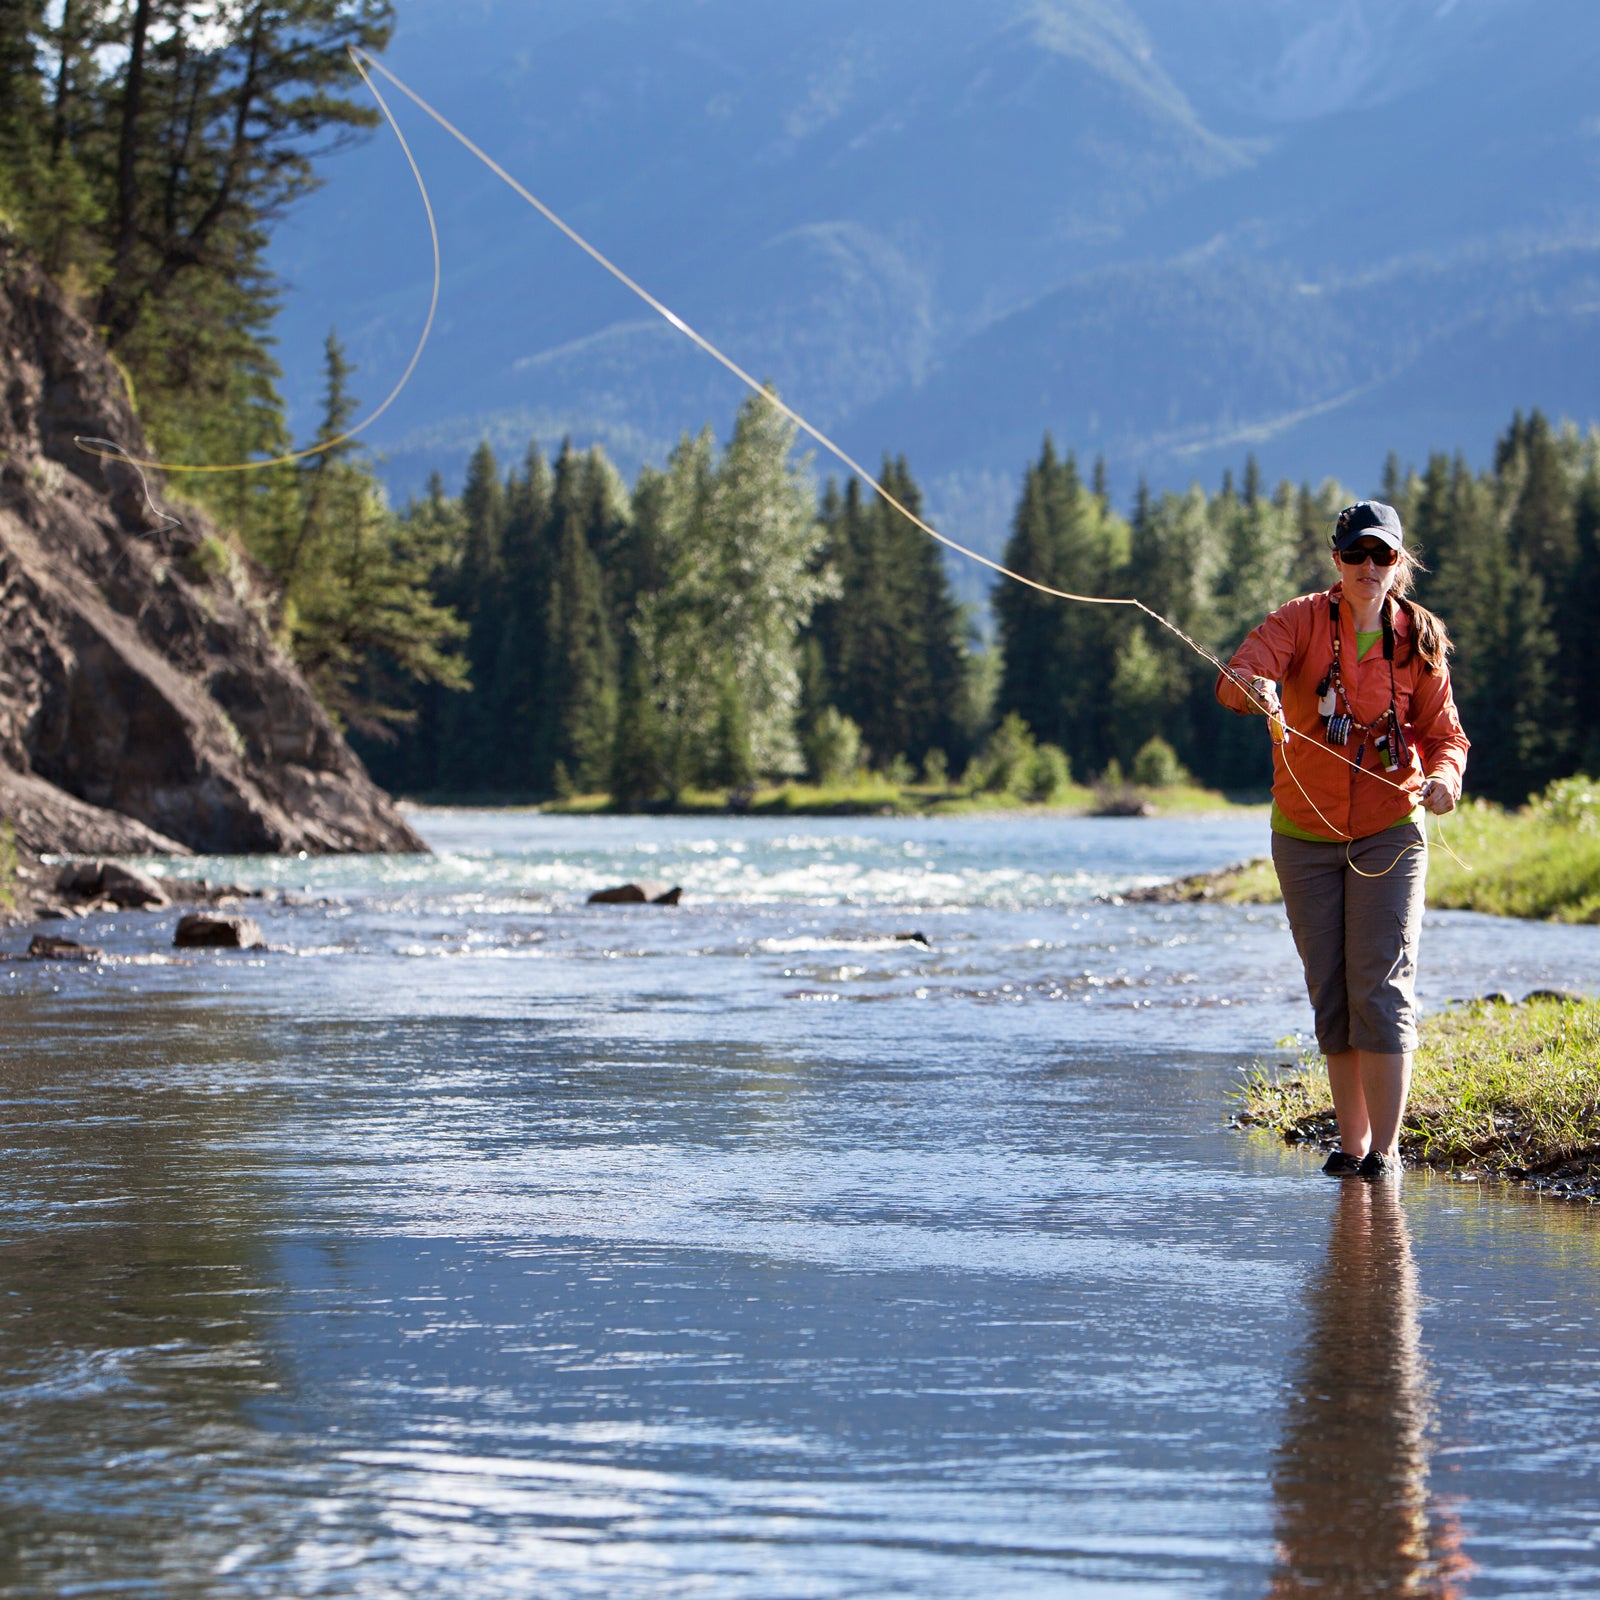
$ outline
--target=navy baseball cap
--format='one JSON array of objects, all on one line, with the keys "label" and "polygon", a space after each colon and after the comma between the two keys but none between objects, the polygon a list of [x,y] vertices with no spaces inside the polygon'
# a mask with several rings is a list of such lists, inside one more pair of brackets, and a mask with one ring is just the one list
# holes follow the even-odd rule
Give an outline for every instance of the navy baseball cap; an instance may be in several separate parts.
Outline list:
[{"label": "navy baseball cap", "polygon": [[1379,501],[1361,501],[1339,512],[1332,546],[1336,552],[1344,550],[1359,538],[1370,535],[1392,549],[1399,550],[1404,542],[1400,516],[1393,506]]}]

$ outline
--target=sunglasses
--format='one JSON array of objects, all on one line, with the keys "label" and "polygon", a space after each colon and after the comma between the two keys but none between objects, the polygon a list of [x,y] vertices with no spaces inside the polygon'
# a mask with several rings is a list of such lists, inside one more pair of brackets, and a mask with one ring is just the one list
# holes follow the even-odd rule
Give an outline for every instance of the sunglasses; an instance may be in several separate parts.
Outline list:
[{"label": "sunglasses", "polygon": [[1393,565],[1399,558],[1399,551],[1387,545],[1379,543],[1356,543],[1336,553],[1339,561],[1345,565],[1358,566],[1370,559],[1376,567],[1387,567]]}]

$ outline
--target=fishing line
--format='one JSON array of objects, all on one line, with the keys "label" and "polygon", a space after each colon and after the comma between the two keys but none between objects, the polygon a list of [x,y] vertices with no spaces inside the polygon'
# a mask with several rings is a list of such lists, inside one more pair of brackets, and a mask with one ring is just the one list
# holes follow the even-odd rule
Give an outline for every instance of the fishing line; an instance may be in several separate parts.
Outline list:
[{"label": "fishing line", "polygon": [[[1050,585],[1014,570],[942,533],[890,493],[860,462],[628,274],[531,191],[434,106],[380,62],[353,46],[347,47],[356,63],[380,74],[596,264],[855,475],[916,528],[945,547],[1003,577],[1046,595],[1075,603],[1133,608],[1163,627],[1237,685],[1255,708],[1277,722],[1267,703],[1234,670],[1169,619],[1135,597],[1109,597],[1080,594]],[[1336,837],[1348,838],[1324,816],[1289,765],[1287,749],[1291,731],[1284,727],[1279,747],[1286,770],[1318,816]],[[1326,753],[1354,769],[1405,794],[1406,786],[1362,766],[1329,747]],[[361,73],[370,84],[370,73]]]},{"label": "fishing line", "polygon": [[287,465],[327,452],[351,440],[373,425],[396,401],[412,377],[433,330],[441,289],[441,257],[438,227],[429,193],[409,144],[389,106],[362,61],[377,65],[365,53],[347,46],[353,63],[375,100],[404,155],[418,189],[428,225],[432,256],[432,283],[428,309],[419,338],[404,371],[384,400],[363,420],[339,434],[296,451],[269,458],[223,464],[175,463],[136,457],[112,441],[85,436],[74,436],[74,444],[86,453],[102,459],[120,459],[136,469],[153,469],[167,473],[222,474],[260,470]]},{"label": "fishing line", "polygon": [[[1237,685],[1251,705],[1271,720],[1285,768],[1317,815],[1335,836],[1344,837],[1313,802],[1286,759],[1290,732],[1264,699],[1237,672],[1170,620],[1136,597],[1093,596],[1066,590],[1022,574],[944,534],[896,498],[859,461],[634,279],[539,198],[440,111],[374,57],[352,44],[346,50],[401,146],[422,200],[430,233],[433,273],[429,310],[418,343],[402,375],[383,402],[360,423],[340,435],[295,452],[264,460],[220,465],[172,464],[135,458],[114,446],[117,456],[136,466],[172,472],[218,473],[248,471],[288,464],[325,452],[371,426],[392,405],[411,378],[433,328],[440,291],[440,250],[437,224],[427,187],[407,139],[372,76],[375,71],[394,87],[602,269],[851,472],[912,525],[944,547],[1002,577],[1048,596],[1079,604],[1132,608],[1154,621]],[[1404,793],[1407,787],[1361,766],[1328,746],[1325,753],[1373,779]],[[93,455],[98,441],[75,440]]]},{"label": "fishing line", "polygon": [[148,511],[161,523],[182,527],[181,520],[160,508],[153,498],[144,469],[149,463],[142,463],[128,452],[124,447],[112,440],[93,436],[74,436],[74,444],[102,460],[118,461],[130,468],[137,475]]}]

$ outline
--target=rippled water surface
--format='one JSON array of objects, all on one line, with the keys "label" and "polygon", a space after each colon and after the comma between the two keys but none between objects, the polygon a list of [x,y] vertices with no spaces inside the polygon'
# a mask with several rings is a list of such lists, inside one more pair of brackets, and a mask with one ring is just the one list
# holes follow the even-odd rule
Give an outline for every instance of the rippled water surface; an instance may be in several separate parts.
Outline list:
[{"label": "rippled water surface", "polygon": [[[1600,1591],[1600,1220],[1589,1208],[1419,1175],[1395,1191],[1321,1179],[1312,1157],[1223,1127],[1240,1067],[1310,1021],[1290,943],[1274,909],[1113,904],[1095,896],[1259,852],[1264,821],[553,819],[514,813],[426,812],[434,858],[212,861],[180,868],[285,891],[258,911],[272,949],[165,962],[173,914],[91,918],[72,929],[116,958],[95,969],[0,963],[6,1121],[0,1177],[0,1344],[7,1468],[0,1485],[0,1586],[6,1594],[454,1596],[1592,1595]],[[1428,917],[1422,991],[1432,1005],[1493,989],[1600,986],[1598,933],[1449,914]],[[589,889],[637,877],[684,885],[681,907],[586,906]]]}]

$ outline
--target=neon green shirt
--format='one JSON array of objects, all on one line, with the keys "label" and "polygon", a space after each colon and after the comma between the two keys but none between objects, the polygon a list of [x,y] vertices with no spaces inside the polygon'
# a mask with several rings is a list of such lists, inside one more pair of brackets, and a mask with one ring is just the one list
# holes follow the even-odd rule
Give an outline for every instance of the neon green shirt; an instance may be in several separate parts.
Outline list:
[{"label": "neon green shirt", "polygon": [[[1273,832],[1307,842],[1343,842],[1300,826],[1287,819],[1274,799],[1271,807],[1270,825]],[[1381,637],[1381,629],[1368,631],[1357,631],[1358,661],[1364,658]],[[1422,824],[1425,809],[1419,804],[1406,816],[1389,826],[1398,827],[1414,822]]]}]

